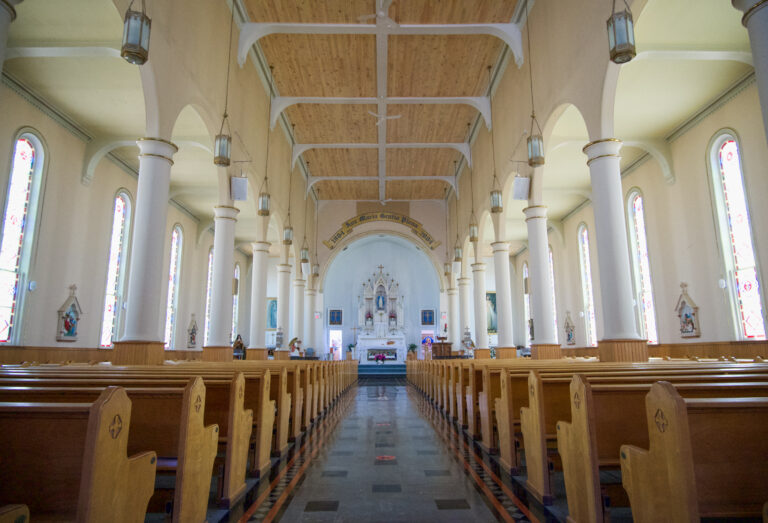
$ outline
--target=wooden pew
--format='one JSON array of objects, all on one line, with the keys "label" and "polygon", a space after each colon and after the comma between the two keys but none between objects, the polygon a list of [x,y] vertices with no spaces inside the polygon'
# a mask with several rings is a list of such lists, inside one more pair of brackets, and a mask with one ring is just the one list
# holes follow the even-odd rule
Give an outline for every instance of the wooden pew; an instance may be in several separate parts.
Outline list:
[{"label": "wooden pew", "polygon": [[646,399],[646,417],[648,425],[649,451],[630,445],[622,445],[620,452],[623,484],[630,498],[634,520],[640,523],[651,521],[698,521],[702,517],[760,517],[768,492],[768,398],[701,398],[683,399],[670,383],[660,382],[653,385]]},{"label": "wooden pew", "polygon": [[154,452],[146,452],[127,458],[127,451],[131,417],[131,402],[123,389],[110,386],[92,403],[59,404],[43,403],[0,403],[0,448],[2,452],[0,463],[0,504],[25,502],[28,506],[33,519],[68,519],[83,522],[143,522],[149,500],[153,493],[157,457]]}]

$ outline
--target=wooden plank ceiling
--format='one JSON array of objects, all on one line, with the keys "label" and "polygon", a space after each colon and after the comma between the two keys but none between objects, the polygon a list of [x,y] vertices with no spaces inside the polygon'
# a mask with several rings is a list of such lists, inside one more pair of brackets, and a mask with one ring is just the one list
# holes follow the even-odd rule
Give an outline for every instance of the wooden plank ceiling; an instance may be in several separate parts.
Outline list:
[{"label": "wooden plank ceiling", "polygon": [[[276,86],[281,96],[344,97],[377,97],[376,60],[376,37],[372,35],[329,35],[273,34],[260,40],[259,44],[273,70]],[[495,63],[503,45],[500,40],[489,36],[461,35],[400,36],[389,36],[388,46],[387,95],[393,97],[482,96],[488,85],[487,67]],[[294,125],[297,143],[377,143],[376,119],[368,113],[377,113],[376,105],[298,104],[288,108],[285,113]],[[320,199],[378,200],[378,150],[372,149],[313,149],[304,153],[313,177],[368,177],[372,180],[329,180],[316,183]],[[400,116],[387,121],[387,143],[428,142],[461,142],[467,140],[467,125],[478,113],[468,105],[393,105],[388,106],[388,116]],[[251,22],[374,24],[371,18],[359,19],[375,12],[376,0],[244,0]],[[389,17],[401,24],[505,23],[511,20],[518,0],[395,0],[389,10]],[[454,149],[387,149],[386,154],[387,176],[449,176],[453,174],[453,162],[462,158]],[[442,180],[390,180],[385,185],[387,200],[443,199],[448,186]]]}]

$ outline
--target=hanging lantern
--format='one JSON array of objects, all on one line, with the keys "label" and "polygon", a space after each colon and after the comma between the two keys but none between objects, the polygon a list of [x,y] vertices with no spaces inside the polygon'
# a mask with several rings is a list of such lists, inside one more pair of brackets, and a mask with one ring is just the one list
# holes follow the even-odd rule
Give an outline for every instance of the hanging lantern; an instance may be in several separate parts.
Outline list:
[{"label": "hanging lantern", "polygon": [[617,64],[623,64],[628,62],[634,58],[636,54],[633,19],[631,12],[626,0],[624,0],[626,9],[616,13],[615,6],[615,0],[613,0],[613,8],[611,17],[607,21],[607,28],[609,44],[610,60]]},{"label": "hanging lantern", "polygon": [[124,24],[124,30],[121,51],[121,56],[130,63],[136,65],[142,65],[148,60],[150,35],[151,29],[151,19],[146,15],[145,10],[144,0],[142,0],[142,5],[141,12],[132,10],[133,0],[132,0],[125,15]]},{"label": "hanging lantern", "polygon": [[491,201],[491,213],[500,213],[503,211],[502,192],[498,188],[494,188],[490,193]]},{"label": "hanging lantern", "polygon": [[449,262],[445,262],[444,265],[444,273],[447,277],[448,276],[451,274],[452,270],[452,264]]},{"label": "hanging lantern", "polygon": [[264,186],[264,190],[259,194],[258,203],[258,216],[270,216],[270,195],[268,191],[268,184],[265,176]]},{"label": "hanging lantern", "polygon": [[291,225],[287,225],[283,230],[283,244],[286,245],[291,245],[293,241],[294,232],[292,227]]},{"label": "hanging lantern", "polygon": [[314,263],[312,269],[312,273],[314,277],[319,277],[320,273],[320,267],[318,263]]},{"label": "hanging lantern", "polygon": [[461,270],[462,254],[462,248],[457,246],[454,249],[453,272],[458,274]]},{"label": "hanging lantern", "polygon": [[532,167],[537,167],[545,164],[544,153],[544,147],[542,133],[534,113],[532,112],[531,131],[527,140],[528,164]]},{"label": "hanging lantern", "polygon": [[477,224],[473,216],[469,226],[469,240],[474,243],[478,241],[479,233],[478,225]]},{"label": "hanging lantern", "polygon": [[311,267],[309,259],[309,250],[307,246],[306,247],[306,240],[304,244],[300,251],[300,256],[301,260],[300,261],[302,269],[303,274],[308,275]]},{"label": "hanging lantern", "polygon": [[224,126],[226,122],[228,127],[228,117],[225,111],[220,132],[215,138],[214,151],[214,165],[226,167],[230,165],[231,159],[231,136],[224,133]]}]

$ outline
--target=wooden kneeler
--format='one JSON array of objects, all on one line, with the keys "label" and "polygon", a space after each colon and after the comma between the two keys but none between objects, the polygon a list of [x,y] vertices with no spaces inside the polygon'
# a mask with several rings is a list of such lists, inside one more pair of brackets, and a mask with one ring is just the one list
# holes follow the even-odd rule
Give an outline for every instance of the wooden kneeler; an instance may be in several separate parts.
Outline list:
[{"label": "wooden kneeler", "polygon": [[[243,373],[239,372],[232,381],[230,389],[230,401],[228,431],[226,447],[226,457],[223,492],[223,501],[228,505],[234,503],[245,493],[246,487],[245,481],[249,444],[253,428],[253,410],[244,408],[245,386],[245,379]],[[268,400],[268,388],[266,394]]]}]

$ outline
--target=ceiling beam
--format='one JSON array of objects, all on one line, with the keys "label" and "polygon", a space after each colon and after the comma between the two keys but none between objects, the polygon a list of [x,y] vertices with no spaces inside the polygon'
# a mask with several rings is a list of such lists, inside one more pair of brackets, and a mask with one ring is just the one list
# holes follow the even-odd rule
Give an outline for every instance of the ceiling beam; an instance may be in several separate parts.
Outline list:
[{"label": "ceiling beam", "polygon": [[[310,176],[308,181],[306,190],[308,195],[311,188],[317,183],[325,181],[363,181],[378,182],[382,180],[379,176]],[[386,184],[387,181],[441,181],[448,184],[458,193],[458,188],[455,184],[455,176],[385,176],[382,181]]]},{"label": "ceiling beam", "polygon": [[[385,144],[386,149],[440,149],[445,148],[452,149],[462,154],[471,167],[472,163],[470,146],[465,142],[451,143],[408,142],[410,143],[389,143]],[[374,143],[325,143],[321,144],[294,144],[292,154],[292,165],[306,151],[314,149],[374,149],[378,148],[378,144]]]}]

